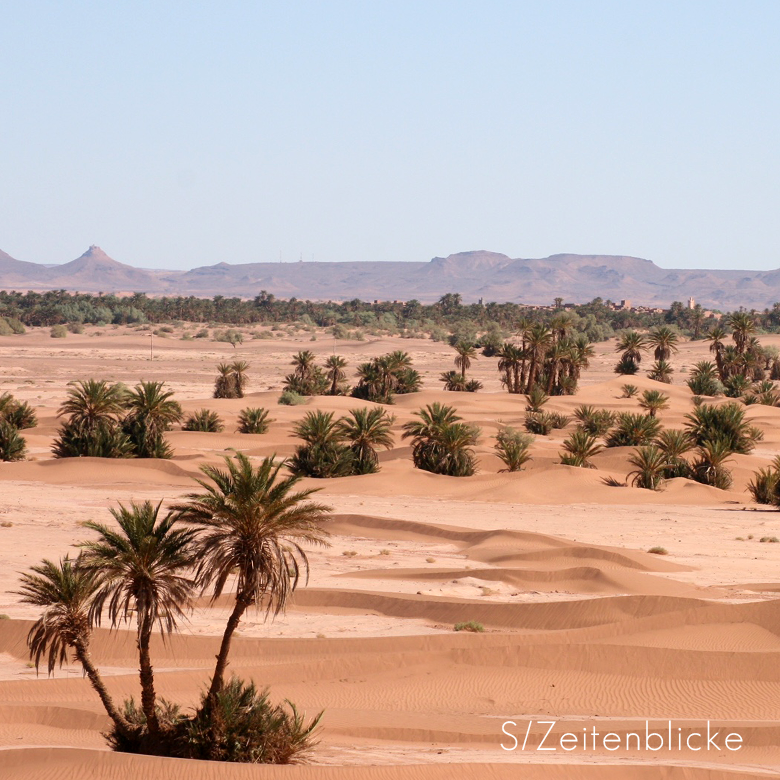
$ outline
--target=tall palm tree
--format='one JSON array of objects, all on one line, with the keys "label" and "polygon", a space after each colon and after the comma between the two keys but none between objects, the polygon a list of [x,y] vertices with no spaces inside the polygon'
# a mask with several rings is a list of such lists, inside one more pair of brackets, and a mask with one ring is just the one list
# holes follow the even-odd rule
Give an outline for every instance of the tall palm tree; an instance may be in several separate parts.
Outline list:
[{"label": "tall palm tree", "polygon": [[241,360],[235,360],[230,366],[232,372],[233,386],[235,395],[232,397],[243,398],[245,389],[248,382],[247,372],[250,366],[247,361]]},{"label": "tall palm tree", "polygon": [[98,540],[83,542],[82,566],[86,571],[100,576],[100,586],[94,595],[90,610],[91,619],[99,625],[105,607],[113,628],[135,618],[142,694],[141,701],[150,737],[157,738],[161,732],[156,710],[156,695],[149,646],[155,623],[164,635],[174,631],[191,606],[194,584],[186,572],[194,562],[192,544],[195,534],[194,529],[175,527],[176,515],[170,512],[159,519],[160,506],[147,501],[142,504],[133,503],[110,510],[118,525],[117,529],[91,521],[84,525],[98,534]]},{"label": "tall palm tree", "polygon": [[752,316],[746,312],[734,312],[728,316],[727,321],[733,332],[733,337],[737,351],[741,354],[745,352],[750,337],[754,335],[756,331],[756,325]]},{"label": "tall palm tree", "polygon": [[215,381],[213,396],[215,398],[230,398],[234,397],[234,380],[232,366],[227,363],[220,363],[217,367],[217,377]]},{"label": "tall palm tree", "polygon": [[326,376],[330,384],[330,389],[329,394],[334,396],[339,394],[339,389],[346,378],[346,373],[342,370],[347,366],[347,362],[343,357],[336,355],[330,355],[325,362],[326,370]]},{"label": "tall palm tree", "polygon": [[207,698],[207,706],[212,706],[223,687],[232,638],[244,614],[250,607],[265,608],[266,616],[281,613],[304,571],[308,580],[308,559],[302,544],[326,545],[327,532],[321,526],[329,517],[331,507],[309,501],[315,489],[295,490],[300,478],[279,476],[284,462],[275,463],[273,456],[267,457],[255,468],[243,453],[236,453],[233,459],[225,457],[225,469],[205,465],[200,469],[208,480],[197,480],[205,492],[186,495],[187,502],[174,507],[182,519],[199,530],[195,546],[197,562],[196,578],[202,588],[211,589],[213,601],[218,599],[233,576],[236,580],[234,606],[224,632]]},{"label": "tall palm tree", "polygon": [[460,370],[462,378],[465,379],[466,375],[466,371],[470,368],[472,359],[476,359],[477,352],[473,344],[469,342],[461,341],[454,345],[456,356],[454,361],[456,369]]},{"label": "tall palm tree", "polygon": [[498,370],[502,375],[501,379],[502,383],[507,389],[509,393],[518,394],[522,392],[521,369],[524,359],[524,351],[519,347],[509,342],[505,342],[500,349],[498,353]]},{"label": "tall palm tree", "polygon": [[353,472],[359,474],[375,473],[378,469],[378,457],[376,447],[392,448],[394,442],[391,427],[395,420],[394,416],[387,413],[384,409],[375,407],[350,410],[351,417],[343,417],[337,424],[343,438],[350,442],[350,447],[354,455],[354,461]]},{"label": "tall palm tree", "polygon": [[651,330],[647,338],[647,347],[654,349],[654,356],[656,361],[668,360],[672,354],[678,352],[678,347],[679,337],[678,333],[668,326],[660,326]]},{"label": "tall palm tree", "polygon": [[37,671],[42,659],[46,656],[48,673],[52,673],[56,665],[61,665],[67,660],[68,650],[72,649],[117,730],[124,735],[129,735],[131,726],[117,708],[92,660],[90,650],[91,626],[89,614],[93,599],[101,584],[99,574],[81,568],[67,556],[58,562],[45,559],[39,564],[31,567],[31,572],[21,574],[21,589],[16,592],[24,602],[45,609],[28,633],[27,642]]},{"label": "tall palm tree", "polygon": [[723,372],[722,354],[725,346],[724,340],[728,334],[727,330],[720,325],[716,325],[707,333],[705,337],[710,343],[709,350],[713,353],[719,376],[722,381],[725,378]]},{"label": "tall palm tree", "polygon": [[169,430],[172,424],[180,422],[183,416],[180,404],[173,399],[174,392],[164,389],[164,381],[141,381],[127,396],[128,414],[124,421],[123,426],[133,442],[138,458],[170,457],[172,453],[169,446],[164,442],[163,433]]},{"label": "tall palm tree", "polygon": [[544,355],[552,340],[552,333],[547,327],[540,323],[536,323],[527,331],[527,348],[529,355],[529,361],[527,382],[525,387],[530,388],[537,383],[542,367]]}]

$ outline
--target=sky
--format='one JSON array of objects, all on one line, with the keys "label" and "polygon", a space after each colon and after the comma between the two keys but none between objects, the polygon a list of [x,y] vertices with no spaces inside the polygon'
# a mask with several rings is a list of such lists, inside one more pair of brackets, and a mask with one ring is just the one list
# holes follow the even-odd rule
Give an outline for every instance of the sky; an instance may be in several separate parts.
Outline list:
[{"label": "sky", "polygon": [[377,260],[418,261],[481,248],[517,257],[542,257],[559,252],[638,255],[665,267],[780,268],[780,2],[544,0],[531,1],[335,0],[302,1],[172,0],[0,0],[0,248],[20,261],[66,263],[96,243],[118,261],[150,268],[188,268],[220,262]]}]

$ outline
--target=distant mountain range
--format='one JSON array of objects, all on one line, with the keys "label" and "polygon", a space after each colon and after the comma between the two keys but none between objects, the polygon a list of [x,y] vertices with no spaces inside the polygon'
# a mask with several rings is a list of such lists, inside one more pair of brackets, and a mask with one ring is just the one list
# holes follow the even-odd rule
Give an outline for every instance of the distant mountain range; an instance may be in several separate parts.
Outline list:
[{"label": "distant mountain range", "polygon": [[319,300],[411,300],[431,302],[448,292],[459,292],[465,302],[488,301],[546,304],[561,296],[566,302],[583,303],[598,297],[615,301],[627,299],[634,305],[668,306],[671,302],[692,297],[705,307],[726,310],[741,307],[763,309],[780,300],[780,269],[771,271],[664,269],[647,260],[628,256],[559,254],[539,259],[513,259],[503,254],[484,251],[464,252],[424,262],[402,262],[264,263],[230,264],[224,262],[183,271],[139,269],[113,260],[97,246],[91,246],[81,257],[62,265],[50,266],[17,260],[0,250],[0,289],[40,291],[62,289],[70,291],[117,293],[144,292],[151,295],[237,296],[247,298],[265,290],[277,297]]}]

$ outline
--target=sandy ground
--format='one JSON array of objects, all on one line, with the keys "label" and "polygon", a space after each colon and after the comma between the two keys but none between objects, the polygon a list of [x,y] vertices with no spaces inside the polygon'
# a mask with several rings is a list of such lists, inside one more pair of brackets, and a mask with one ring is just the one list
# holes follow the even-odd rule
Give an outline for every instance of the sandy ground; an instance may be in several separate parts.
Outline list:
[{"label": "sandy ground", "polygon": [[[26,433],[32,460],[0,467],[0,615],[0,708],[0,776],[12,778],[177,778],[281,777],[341,779],[362,778],[529,778],[742,778],[780,775],[780,601],[780,544],[759,543],[760,537],[780,536],[780,513],[751,504],[744,485],[780,448],[780,409],[753,405],[746,413],[766,434],[753,454],[733,458],[734,488],[728,492],[677,479],[660,492],[605,485],[605,476],[625,482],[630,448],[605,451],[590,471],[557,464],[563,430],[536,439],[527,471],[505,475],[491,448],[500,423],[521,424],[525,399],[501,392],[494,359],[479,358],[470,373],[485,383],[485,391],[474,395],[443,393],[436,377],[453,364],[447,345],[391,338],[334,344],[352,365],[397,347],[409,351],[427,383],[422,393],[397,399],[394,449],[381,454],[381,473],[326,481],[305,480],[333,510],[331,547],[311,551],[312,579],[285,615],[270,623],[251,613],[241,626],[230,668],[311,712],[326,709],[315,766],[290,769],[240,767],[117,755],[106,751],[100,732],[107,724],[98,701],[75,665],[38,678],[29,663],[24,639],[36,614],[13,594],[20,571],[44,557],[59,557],[85,536],[83,520],[109,521],[108,507],[133,500],[173,501],[192,488],[200,466],[218,462],[235,447],[253,457],[292,454],[291,425],[313,407],[343,413],[363,402],[321,397],[300,408],[276,405],[292,353],[307,347],[323,358],[335,349],[331,336],[253,340],[233,350],[228,344],[156,338],[150,362],[148,334],[111,328],[53,340],[45,330],[0,339],[3,370],[0,388],[34,404],[41,424]],[[165,379],[188,411],[207,406],[217,410],[227,423],[223,434],[170,432],[176,455],[171,461],[52,460],[49,451],[67,381],[92,377],[134,383],[140,379]],[[434,400],[445,401],[482,428],[479,474],[462,480],[415,471],[399,428],[417,408]],[[154,647],[159,694],[192,706],[206,681],[228,606],[203,602],[173,642]],[[683,736],[707,723],[744,737],[740,751],[685,749],[659,752],[640,750],[537,751],[548,727],[538,722],[556,720],[551,734],[596,729],[624,736],[645,729],[645,720],[663,727],[670,718]],[[611,342],[599,347],[577,397],[553,399],[547,408],[568,412],[581,403],[636,411],[636,400],[622,399]],[[98,631],[93,649],[114,696],[138,696],[133,641],[127,633]],[[692,404],[684,381],[687,367],[706,356],[706,343],[686,343],[672,362],[676,370],[670,409],[659,414],[666,427],[680,427]],[[211,400],[215,363],[235,356],[252,364],[247,399]],[[236,417],[244,406],[267,406],[275,422],[262,437],[236,434]],[[502,723],[515,720],[521,741],[529,720],[527,750],[502,751]],[[454,623],[471,620],[484,624],[483,634],[453,632]],[[628,380],[643,389],[660,386],[642,376]],[[668,549],[666,557],[646,553],[654,545]]]}]

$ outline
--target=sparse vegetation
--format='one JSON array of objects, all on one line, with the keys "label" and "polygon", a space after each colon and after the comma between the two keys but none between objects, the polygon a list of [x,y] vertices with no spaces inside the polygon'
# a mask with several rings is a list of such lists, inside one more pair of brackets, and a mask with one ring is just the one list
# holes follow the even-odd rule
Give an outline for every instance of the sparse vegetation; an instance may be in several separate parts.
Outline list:
[{"label": "sparse vegetation", "polygon": [[484,627],[481,623],[471,620],[473,621],[461,622],[454,624],[454,631],[458,632],[465,631],[465,632],[480,633],[484,632]]},{"label": "sparse vegetation", "polygon": [[668,555],[668,550],[661,546],[656,546],[649,548],[648,553],[659,555]]}]

